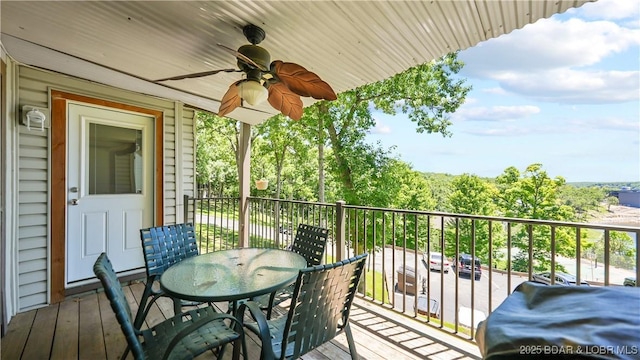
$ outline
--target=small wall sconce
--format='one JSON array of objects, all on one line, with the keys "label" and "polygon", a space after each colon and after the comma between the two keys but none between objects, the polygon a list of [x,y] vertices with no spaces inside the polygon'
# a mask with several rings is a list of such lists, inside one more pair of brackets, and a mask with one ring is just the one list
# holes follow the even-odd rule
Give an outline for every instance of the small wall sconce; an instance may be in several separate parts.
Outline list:
[{"label": "small wall sconce", "polygon": [[26,126],[29,131],[34,130],[44,131],[45,127],[48,127],[48,109],[44,108],[39,108],[32,106],[25,105],[22,109],[22,114],[21,123]]}]

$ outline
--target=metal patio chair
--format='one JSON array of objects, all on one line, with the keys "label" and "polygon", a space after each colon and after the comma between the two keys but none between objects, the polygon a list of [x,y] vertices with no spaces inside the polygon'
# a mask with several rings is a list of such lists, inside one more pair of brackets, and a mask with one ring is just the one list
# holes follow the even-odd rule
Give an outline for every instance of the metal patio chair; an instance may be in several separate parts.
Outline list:
[{"label": "metal patio chair", "polygon": [[[319,265],[322,263],[322,259],[326,246],[328,235],[328,229],[305,224],[299,224],[292,244],[290,250],[304,257],[307,262],[308,267]],[[262,304],[261,308],[267,312],[267,319],[271,318],[273,307],[291,298],[293,291],[293,283],[290,286],[272,293],[270,295],[268,299],[264,296],[254,300]]]},{"label": "metal patio chair", "polygon": [[218,359],[222,358],[226,345],[234,342],[234,359],[238,359],[243,341],[243,331],[241,325],[233,316],[216,312],[211,306],[192,310],[166,320],[148,329],[142,330],[136,329],[132,321],[132,314],[128,303],[116,274],[106,253],[102,253],[94,264],[93,270],[96,276],[100,279],[108,299],[124,334],[128,345],[122,357],[124,359],[130,349],[136,359],[191,359],[209,350],[217,349]]},{"label": "metal patio chair", "polygon": [[[181,224],[169,225],[146,228],[140,230],[140,234],[145,262],[147,277],[145,287],[135,319],[134,323],[135,329],[140,329],[150,309],[157,299],[166,295],[160,290],[159,285],[154,286],[155,282],[159,280],[164,271],[173,265],[183,260],[199,254],[196,242],[195,231],[192,223],[183,223]],[[174,310],[176,314],[180,313],[182,306],[188,306],[197,305],[200,303],[189,302],[173,299],[174,303]]]},{"label": "metal patio chair", "polygon": [[[250,301],[240,305],[236,317],[243,322],[244,327],[260,337],[262,346],[260,360],[281,359],[295,359],[329,341],[344,331],[346,335],[352,360],[358,357],[349,324],[349,312],[363,272],[367,254],[365,253],[349,259],[326,265],[320,265],[300,270],[294,289],[287,315],[271,320],[267,319],[258,303]],[[244,316],[247,309],[253,322],[244,320]]]}]

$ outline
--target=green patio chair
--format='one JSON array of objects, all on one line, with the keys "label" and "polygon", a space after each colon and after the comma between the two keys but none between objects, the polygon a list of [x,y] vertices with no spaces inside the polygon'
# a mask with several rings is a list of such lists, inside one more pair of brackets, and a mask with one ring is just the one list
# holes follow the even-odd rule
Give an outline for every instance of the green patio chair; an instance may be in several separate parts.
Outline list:
[{"label": "green patio chair", "polygon": [[[325,251],[328,235],[328,229],[305,224],[299,224],[292,244],[289,250],[303,256],[307,262],[308,267],[320,265]],[[293,292],[293,283],[290,286],[272,293],[268,296],[263,296],[254,300],[262,304],[261,308],[267,313],[267,319],[271,318],[273,307],[290,299]]]},{"label": "green patio chair", "polygon": [[[140,229],[140,235],[145,262],[147,278],[144,291],[140,301],[139,307],[135,317],[134,325],[136,329],[140,329],[151,307],[160,297],[167,296],[159,287],[156,283],[164,272],[169,267],[183,260],[199,254],[196,242],[195,231],[192,223],[179,224],[153,227]],[[181,312],[182,306],[188,306],[199,305],[199,303],[190,302],[173,299],[174,303],[174,310],[176,314]]]},{"label": "green patio chair", "polygon": [[100,280],[127,341],[128,347],[122,357],[124,359],[130,349],[136,359],[191,359],[209,350],[217,350],[217,358],[221,359],[224,354],[225,347],[230,343],[234,343],[234,359],[238,359],[243,341],[243,331],[241,325],[233,316],[216,312],[211,306],[188,311],[166,320],[148,329],[142,330],[136,329],[132,321],[132,314],[118,278],[106,253],[102,253],[94,264],[93,271]]},{"label": "green patio chair", "polygon": [[[352,360],[358,358],[352,334],[349,325],[349,312],[358,287],[367,257],[366,253],[346,260],[326,265],[320,265],[300,270],[294,289],[287,315],[271,320],[267,319],[258,303],[251,301],[241,304],[235,317],[242,320],[244,327],[259,336],[262,345],[260,360],[281,359],[296,359],[319,346],[329,341],[344,331],[346,335]],[[248,309],[250,317],[245,321],[244,317]]]}]

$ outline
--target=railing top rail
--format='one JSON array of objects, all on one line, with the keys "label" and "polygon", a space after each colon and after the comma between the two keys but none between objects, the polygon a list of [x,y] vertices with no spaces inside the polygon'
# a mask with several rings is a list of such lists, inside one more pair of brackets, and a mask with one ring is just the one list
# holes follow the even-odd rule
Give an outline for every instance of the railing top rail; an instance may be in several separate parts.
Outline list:
[{"label": "railing top rail", "polygon": [[640,226],[617,225],[607,224],[581,223],[549,220],[533,219],[518,218],[478,215],[462,214],[449,213],[445,212],[412,210],[372,207],[349,205],[345,205],[344,208],[351,209],[357,209],[375,211],[394,212],[403,214],[422,215],[445,217],[474,220],[479,220],[498,221],[515,223],[532,224],[556,226],[562,226],[577,227],[595,229],[604,229],[616,231],[640,232]]},{"label": "railing top rail", "polygon": [[334,207],[337,205],[334,203],[327,203],[317,202],[305,201],[295,200],[279,199],[271,198],[259,197],[249,196],[251,197],[247,197],[251,200],[258,200],[273,201],[277,201],[290,203],[303,204],[318,206],[319,205],[330,207]]},{"label": "railing top rail", "polygon": [[[346,204],[342,206],[346,209],[355,209],[371,211],[392,212],[404,214],[446,217],[473,220],[481,220],[505,222],[523,224],[529,224],[544,225],[560,227],[576,227],[600,230],[632,232],[640,232],[640,226],[588,223],[583,223],[560,221],[551,220],[531,219],[506,217],[450,213],[446,212],[415,210],[360,206]],[[300,204],[314,206],[336,207],[336,203],[327,203],[293,200],[279,199],[250,196],[249,200],[277,201],[287,203]],[[238,197],[211,197],[207,198],[197,198],[201,200],[211,200],[215,199],[228,200],[238,200]]]},{"label": "railing top rail", "polygon": [[188,197],[189,200],[197,199],[200,200],[214,200],[212,199],[221,200],[238,200],[241,198],[237,197],[224,197],[216,196],[212,196],[210,197]]}]

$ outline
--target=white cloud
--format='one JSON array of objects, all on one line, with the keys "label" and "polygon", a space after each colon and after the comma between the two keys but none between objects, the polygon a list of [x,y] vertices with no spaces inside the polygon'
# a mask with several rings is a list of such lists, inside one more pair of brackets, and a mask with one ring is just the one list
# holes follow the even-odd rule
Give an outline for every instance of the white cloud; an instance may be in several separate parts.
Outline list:
[{"label": "white cloud", "polygon": [[512,121],[530,116],[539,113],[541,109],[536,106],[526,105],[522,105],[520,106],[503,106],[481,107],[462,107],[452,115],[452,118],[457,121]]},{"label": "white cloud", "polygon": [[391,132],[391,128],[383,123],[380,119],[375,119],[375,124],[374,128],[370,131],[373,134],[390,134]]},{"label": "white cloud", "polygon": [[575,10],[585,17],[590,18],[617,20],[634,18],[637,20],[640,14],[640,3],[636,0],[601,0],[594,2],[585,4],[580,8]]},{"label": "white cloud", "polygon": [[540,101],[569,104],[616,103],[631,101],[638,101],[640,97],[640,71],[576,71],[569,69],[557,69],[535,74],[525,73],[513,73],[498,80],[502,87],[506,90],[533,98]]},{"label": "white cloud", "polygon": [[610,118],[589,119],[585,120],[574,120],[570,122],[567,126],[571,128],[586,128],[604,130],[627,131],[633,131],[640,136],[640,120],[631,121],[627,121],[619,118],[612,117]]},{"label": "white cloud", "polygon": [[464,103],[463,105],[467,106],[470,105],[480,102],[478,101],[480,100],[474,97],[469,96],[465,98]]},{"label": "white cloud", "polygon": [[[505,36],[490,40],[460,53],[460,57],[466,64],[462,71],[462,75],[497,81],[502,89],[512,93],[523,95],[539,101],[570,104],[614,103],[640,100],[640,71],[624,69],[618,70],[600,70],[601,64],[608,57],[640,46],[640,28],[635,23],[635,27],[626,27],[610,21],[587,21],[576,18],[563,21],[555,18],[543,19]],[[600,0],[595,3],[586,5],[574,12],[587,17],[596,17],[599,11],[603,12],[599,18],[627,18],[632,14],[639,14],[640,1],[614,1]],[[603,2],[596,7],[586,7]],[[624,12],[623,16],[616,12]],[[628,4],[633,2],[635,7]]]},{"label": "white cloud", "polygon": [[533,132],[530,129],[521,127],[504,127],[502,128],[487,128],[468,130],[464,131],[465,133],[474,135],[483,136],[508,137],[529,135]]},{"label": "white cloud", "polygon": [[461,52],[459,57],[466,63],[461,73],[468,76],[491,79],[506,76],[511,73],[533,72],[544,71],[551,69],[574,67],[583,67],[595,64],[611,54],[621,52],[640,44],[640,30],[621,27],[615,23],[606,21],[596,21],[588,22],[575,18],[564,22],[551,18],[538,21],[508,35],[489,40],[474,47]]},{"label": "white cloud", "polygon": [[507,94],[507,91],[500,87],[495,87],[491,88],[484,89],[481,91],[488,94],[499,95],[503,95]]}]

